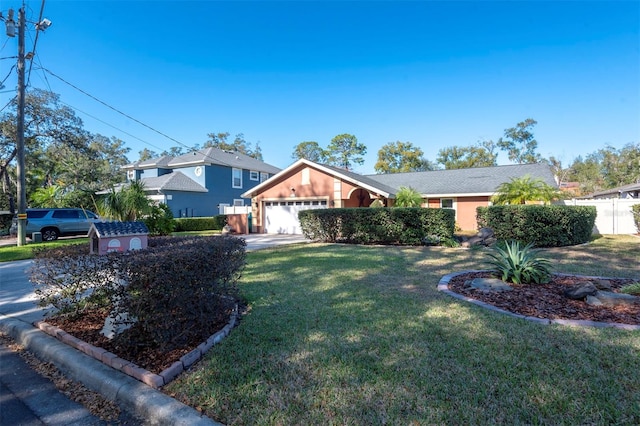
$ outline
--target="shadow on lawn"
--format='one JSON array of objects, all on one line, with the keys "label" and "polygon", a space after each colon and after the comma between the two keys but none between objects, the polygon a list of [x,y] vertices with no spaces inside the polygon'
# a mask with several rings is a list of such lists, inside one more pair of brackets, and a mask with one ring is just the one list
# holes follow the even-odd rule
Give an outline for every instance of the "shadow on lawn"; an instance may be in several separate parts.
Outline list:
[{"label": "shadow on lawn", "polygon": [[[482,269],[485,255],[482,251],[426,247],[414,248],[311,244],[307,246],[272,250],[252,255],[241,286],[252,309],[223,345],[213,349],[202,364],[169,387],[188,402],[204,408],[208,415],[226,423],[383,423],[485,423],[542,422],[557,423],[626,422],[640,419],[640,366],[637,334],[616,330],[590,330],[535,324],[507,317],[459,302],[435,290],[441,276],[459,270]],[[615,275],[618,262],[608,269]]]}]

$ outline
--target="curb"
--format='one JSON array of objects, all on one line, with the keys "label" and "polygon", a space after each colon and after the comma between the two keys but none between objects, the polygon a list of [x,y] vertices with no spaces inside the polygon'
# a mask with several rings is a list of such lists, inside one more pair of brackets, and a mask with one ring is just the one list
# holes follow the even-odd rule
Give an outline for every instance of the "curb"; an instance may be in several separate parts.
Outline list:
[{"label": "curb", "polygon": [[112,368],[50,336],[22,320],[0,315],[0,329],[41,359],[54,364],[68,376],[80,382],[88,388],[101,394],[108,399],[121,405],[124,409],[141,417],[150,424],[157,425],[197,425],[208,426],[221,424],[203,415],[194,409],[143,383],[123,373]]},{"label": "curb", "polygon": [[[437,286],[437,290],[457,299],[465,301],[498,313],[500,313],[511,317],[518,318],[544,325],[549,325],[553,324],[578,327],[615,328],[627,330],[640,330],[640,325],[634,325],[618,323],[612,323],[583,320],[575,320],[553,319],[530,317],[505,310],[492,305],[454,292],[448,289],[448,285],[451,279],[459,275],[476,272],[484,272],[484,270],[468,270],[446,275],[442,277]],[[599,278],[607,278],[601,277],[578,275],[573,276],[592,279]],[[556,274],[559,275],[570,275],[568,274]]]}]

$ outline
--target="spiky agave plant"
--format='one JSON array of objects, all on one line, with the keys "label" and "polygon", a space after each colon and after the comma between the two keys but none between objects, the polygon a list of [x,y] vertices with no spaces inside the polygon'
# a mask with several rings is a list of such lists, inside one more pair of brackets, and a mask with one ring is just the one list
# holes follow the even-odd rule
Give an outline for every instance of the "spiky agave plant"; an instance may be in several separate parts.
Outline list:
[{"label": "spiky agave plant", "polygon": [[495,253],[488,254],[491,259],[487,263],[492,266],[492,273],[499,277],[506,282],[511,282],[515,284],[529,284],[534,283],[539,284],[549,282],[551,277],[551,264],[548,260],[544,259],[539,256],[539,250],[535,250],[532,243],[523,246],[519,241],[512,241],[498,243],[494,249]]}]

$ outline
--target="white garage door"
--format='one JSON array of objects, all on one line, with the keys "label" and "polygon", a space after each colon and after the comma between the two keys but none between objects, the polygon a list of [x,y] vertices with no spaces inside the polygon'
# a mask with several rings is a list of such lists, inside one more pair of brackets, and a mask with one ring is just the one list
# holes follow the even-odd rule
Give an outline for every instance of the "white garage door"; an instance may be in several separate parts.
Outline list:
[{"label": "white garage door", "polygon": [[327,208],[327,200],[308,200],[306,201],[277,201],[264,203],[265,223],[265,232],[273,234],[302,234],[298,218],[298,212],[304,210]]}]

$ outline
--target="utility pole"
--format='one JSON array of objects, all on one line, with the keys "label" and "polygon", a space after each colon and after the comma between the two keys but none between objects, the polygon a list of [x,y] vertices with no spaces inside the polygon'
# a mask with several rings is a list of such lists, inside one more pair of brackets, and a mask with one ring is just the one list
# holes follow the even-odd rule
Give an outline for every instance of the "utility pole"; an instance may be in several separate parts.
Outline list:
[{"label": "utility pole", "polygon": [[24,6],[19,9],[18,26],[18,60],[17,65],[18,81],[17,104],[17,171],[18,212],[17,245],[20,246],[26,245],[26,223],[27,219],[26,208],[26,190],[25,167],[24,125],[25,103],[25,13]]}]

